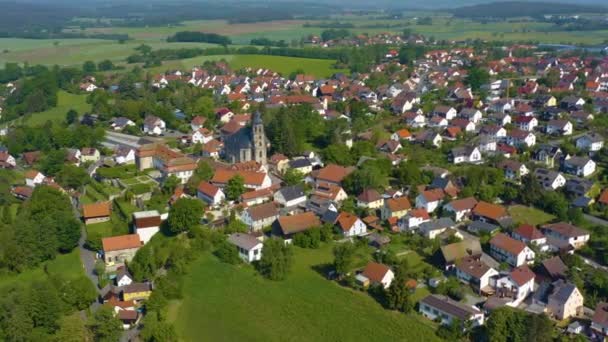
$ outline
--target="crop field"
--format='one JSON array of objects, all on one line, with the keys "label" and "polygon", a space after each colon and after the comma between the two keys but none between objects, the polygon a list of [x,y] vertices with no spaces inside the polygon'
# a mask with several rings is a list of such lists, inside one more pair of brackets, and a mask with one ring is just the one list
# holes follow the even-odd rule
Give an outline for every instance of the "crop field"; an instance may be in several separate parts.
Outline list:
[{"label": "crop field", "polygon": [[184,282],[184,298],[180,304],[172,303],[169,312],[170,319],[175,322],[180,337],[187,341],[213,340],[232,341],[236,340],[259,341],[284,341],[287,336],[289,341],[368,341],[370,336],[379,341],[437,341],[432,329],[433,323],[415,314],[404,314],[384,309],[366,293],[344,288],[326,279],[315,270],[332,261],[331,246],[327,245],[317,250],[306,250],[295,248],[295,264],[292,272],[285,281],[270,281],[263,278],[248,265],[232,266],[220,262],[210,254],[206,254],[194,263]]}]

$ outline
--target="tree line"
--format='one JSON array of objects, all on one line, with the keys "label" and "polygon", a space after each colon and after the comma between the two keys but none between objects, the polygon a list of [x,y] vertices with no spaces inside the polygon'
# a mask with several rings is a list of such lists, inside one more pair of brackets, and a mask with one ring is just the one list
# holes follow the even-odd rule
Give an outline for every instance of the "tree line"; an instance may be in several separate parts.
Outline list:
[{"label": "tree line", "polygon": [[222,45],[228,45],[232,44],[231,39],[225,36],[213,33],[206,33],[194,31],[180,31],[169,37],[167,39],[168,42],[195,42],[208,43]]}]

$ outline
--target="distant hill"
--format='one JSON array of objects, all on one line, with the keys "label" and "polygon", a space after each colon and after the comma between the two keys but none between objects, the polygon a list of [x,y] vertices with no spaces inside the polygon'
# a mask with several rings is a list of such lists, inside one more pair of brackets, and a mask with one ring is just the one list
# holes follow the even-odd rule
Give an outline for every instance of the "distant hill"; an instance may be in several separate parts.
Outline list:
[{"label": "distant hill", "polygon": [[534,17],[538,17],[549,14],[557,15],[562,14],[593,13],[604,13],[608,12],[608,7],[598,5],[562,3],[554,2],[535,2],[513,1],[508,1],[504,2],[498,2],[481,4],[456,8],[449,10],[454,16],[464,18],[480,18],[485,17],[502,18],[521,17],[525,16]]}]

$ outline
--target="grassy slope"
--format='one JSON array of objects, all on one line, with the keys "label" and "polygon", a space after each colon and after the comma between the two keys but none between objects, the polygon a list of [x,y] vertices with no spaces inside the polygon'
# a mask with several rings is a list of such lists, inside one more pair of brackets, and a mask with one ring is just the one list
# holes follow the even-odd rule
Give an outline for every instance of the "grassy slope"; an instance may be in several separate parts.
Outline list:
[{"label": "grassy slope", "polygon": [[[79,250],[76,248],[71,253],[63,255],[59,255],[56,259],[46,262],[46,269],[50,275],[57,275],[65,279],[73,279],[84,274],[80,258]],[[23,272],[17,275],[4,275],[0,276],[0,291],[10,286],[19,286],[23,284],[42,279],[45,277],[44,266],[40,266],[40,267]]]},{"label": "grassy slope", "polygon": [[57,107],[38,113],[34,113],[24,119],[25,123],[32,126],[44,124],[48,120],[55,122],[59,122],[65,120],[66,114],[70,109],[74,109],[81,115],[90,110],[91,106],[86,103],[86,95],[81,95],[71,94],[64,91],[58,91],[58,103]]},{"label": "grassy slope", "polygon": [[413,341],[429,341],[436,340],[431,323],[414,314],[406,315],[385,310],[367,294],[347,289],[327,280],[314,270],[314,266],[329,263],[332,259],[330,246],[317,250],[296,249],[294,270],[287,280],[280,282],[269,281],[262,278],[249,266],[236,267],[220,263],[214,256],[206,255],[196,262],[185,282],[185,299],[176,313],[175,305],[171,306],[170,315],[175,321],[179,332],[185,340],[214,340],[281,341],[286,339],[296,341],[368,341],[372,338],[378,341],[408,340]]},{"label": "grassy slope", "polygon": [[552,221],[556,217],[552,215],[544,212],[535,208],[518,205],[514,205],[508,208],[509,213],[512,217],[514,222],[518,224],[523,224],[525,223],[533,225],[540,225]]}]

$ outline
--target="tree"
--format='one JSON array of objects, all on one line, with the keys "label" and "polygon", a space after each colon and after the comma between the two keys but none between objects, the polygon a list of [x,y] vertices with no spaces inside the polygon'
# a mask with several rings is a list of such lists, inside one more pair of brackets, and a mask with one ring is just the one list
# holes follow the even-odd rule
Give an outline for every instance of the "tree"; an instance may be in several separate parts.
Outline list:
[{"label": "tree", "polygon": [[88,308],[90,304],[96,300],[97,296],[97,292],[91,281],[85,275],[72,280],[63,280],[59,279],[54,281],[61,283],[58,288],[61,295],[62,300],[74,308],[81,310]]},{"label": "tree", "polygon": [[172,175],[168,177],[167,178],[162,185],[162,189],[163,193],[168,194],[172,194],[175,190],[181,183],[180,179],[175,176],[176,175]]},{"label": "tree", "polygon": [[108,71],[114,69],[115,66],[114,65],[112,61],[108,60],[104,60],[100,62],[99,61],[97,68],[100,71]]},{"label": "tree", "polygon": [[78,189],[91,182],[91,178],[85,169],[79,167],[72,164],[64,164],[61,169],[56,176],[57,182],[65,187],[74,189]]},{"label": "tree", "polygon": [[227,184],[225,190],[227,199],[232,200],[237,200],[245,191],[244,179],[241,175],[236,175],[230,179]]},{"label": "tree", "polygon": [[403,271],[398,271],[387,292],[386,296],[389,308],[407,313],[413,309],[413,303],[410,297],[410,290],[406,284],[406,277]]},{"label": "tree", "polygon": [[470,86],[473,91],[478,91],[481,87],[483,85],[488,83],[490,78],[489,72],[485,69],[478,67],[472,67],[469,72],[466,78],[466,83]]},{"label": "tree", "polygon": [[89,323],[89,327],[94,337],[94,340],[100,342],[114,342],[119,340],[123,330],[121,322],[114,315],[113,309],[102,305],[94,314],[92,319]]},{"label": "tree", "polygon": [[78,118],[78,112],[73,109],[70,109],[66,114],[66,122],[69,126],[70,125],[76,122]]},{"label": "tree", "polygon": [[90,332],[87,328],[85,323],[78,313],[71,314],[73,315],[63,317],[59,322],[59,329],[53,337],[52,342],[87,342],[92,341],[92,338]]},{"label": "tree", "polygon": [[286,278],[290,271],[293,263],[293,252],[290,245],[286,245],[282,239],[271,238],[267,240],[264,243],[263,251],[261,259],[258,265],[259,272],[265,277],[272,280],[282,280]]},{"label": "tree", "polygon": [[221,261],[226,263],[235,265],[241,263],[241,259],[237,250],[236,246],[235,246],[227,241],[222,241],[218,246],[215,252],[215,254]]},{"label": "tree", "polygon": [[160,319],[157,312],[151,312],[146,315],[143,321],[143,328],[140,336],[144,342],[174,342],[178,341],[177,335],[174,327],[168,322],[164,321]]},{"label": "tree", "polygon": [[203,213],[203,206],[200,200],[185,198],[181,198],[176,201],[170,209],[168,221],[169,226],[172,232],[178,233],[187,231],[194,226],[198,225]]},{"label": "tree", "polygon": [[290,168],[284,173],[283,180],[287,186],[292,186],[302,183],[304,179],[304,175],[300,172],[294,169]]},{"label": "tree", "polygon": [[351,242],[347,242],[336,245],[333,250],[334,258],[334,266],[337,273],[341,275],[345,275],[349,273],[353,267],[355,254],[356,250],[356,246]]},{"label": "tree", "polygon": [[83,64],[83,71],[86,73],[91,73],[96,71],[97,69],[97,65],[92,61],[85,61]]}]

